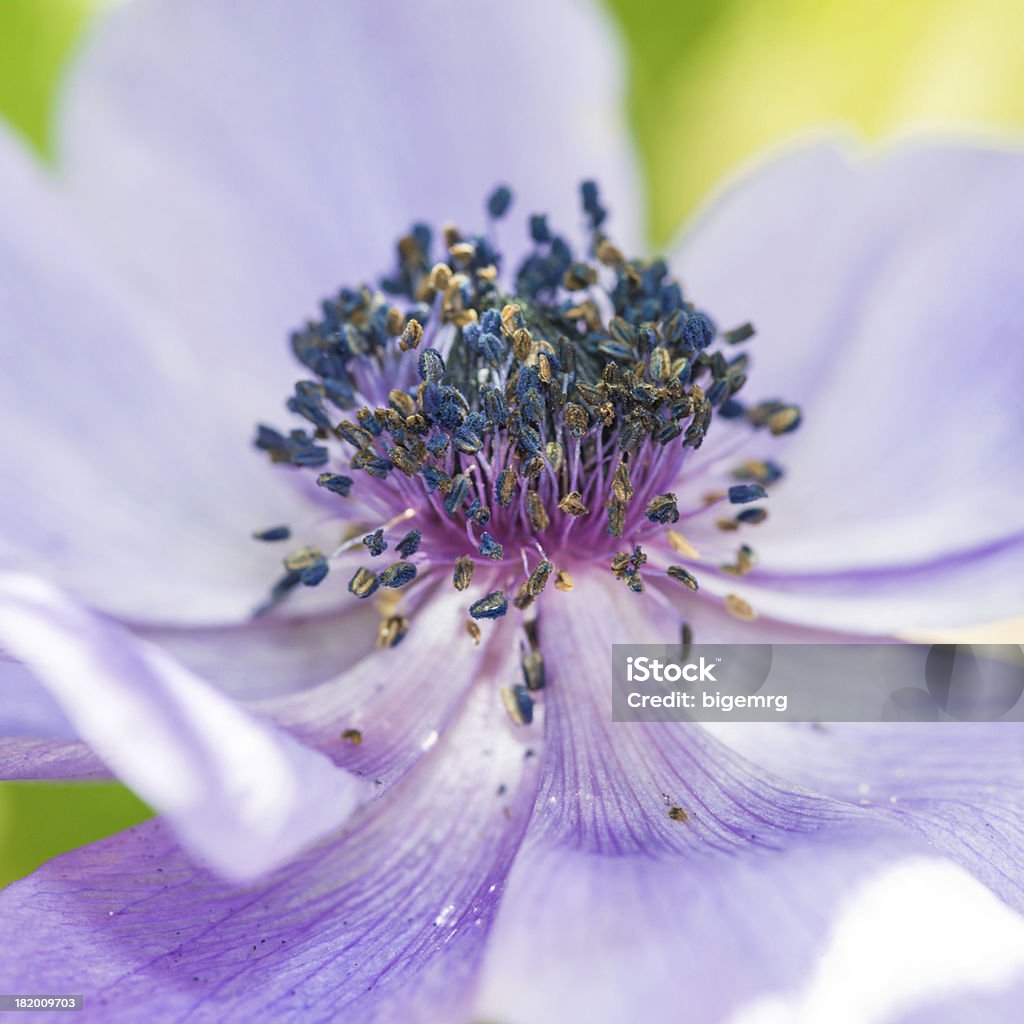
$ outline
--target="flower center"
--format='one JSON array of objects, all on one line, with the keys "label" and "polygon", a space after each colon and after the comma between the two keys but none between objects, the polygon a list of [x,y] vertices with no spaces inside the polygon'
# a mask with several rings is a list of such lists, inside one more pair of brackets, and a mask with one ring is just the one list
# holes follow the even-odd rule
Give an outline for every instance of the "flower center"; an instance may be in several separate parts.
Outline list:
[{"label": "flower center", "polygon": [[[549,586],[571,590],[573,565],[601,562],[635,592],[644,590],[645,540],[665,530],[672,548],[685,556],[689,545],[672,526],[715,503],[674,489],[716,417],[782,434],[801,422],[797,407],[778,401],[746,408],[737,397],[747,379],[748,357],[733,348],[754,334],[749,324],[720,335],[711,319],[688,301],[663,260],[627,259],[604,232],[606,213],[594,183],[581,188],[589,245],[582,256],[538,214],[529,219],[530,250],[513,274],[507,274],[493,238],[513,199],[508,188],[498,188],[489,199],[487,233],[465,236],[449,225],[439,235],[421,223],[397,243],[397,267],[374,286],[346,288],[322,304],[322,317],[291,335],[292,350],[306,371],[286,404],[310,426],[285,433],[260,425],[255,443],[275,461],[314,471],[327,501],[350,503],[343,516],[365,525],[330,552],[306,546],[284,558],[285,571],[262,610],[270,609],[297,585],[320,585],[335,559],[358,550],[366,557],[348,578],[348,590],[359,599],[444,574],[459,591],[483,580],[488,592],[468,606],[470,634],[479,639],[479,621],[504,616],[512,605],[525,613]],[[743,504],[759,499],[779,472],[772,463],[748,463],[725,493],[714,498]],[[381,629],[387,643],[399,642],[409,624],[402,615],[391,615]],[[671,565],[664,574],[695,591],[697,578],[683,566]],[[288,528],[276,527],[256,535],[263,540],[287,540]],[[741,511],[736,522],[757,522],[762,508]]]}]

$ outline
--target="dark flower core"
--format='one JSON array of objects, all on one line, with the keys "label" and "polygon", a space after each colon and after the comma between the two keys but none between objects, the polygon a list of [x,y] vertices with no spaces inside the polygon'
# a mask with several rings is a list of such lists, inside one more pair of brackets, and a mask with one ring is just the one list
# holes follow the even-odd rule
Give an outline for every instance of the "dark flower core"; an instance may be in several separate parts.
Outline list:
[{"label": "dark flower core", "polygon": [[[366,524],[367,534],[350,538],[330,554],[308,546],[290,554],[263,612],[297,586],[321,584],[333,558],[360,548],[366,557],[346,582],[357,599],[444,574],[459,591],[484,579],[488,592],[467,606],[469,634],[479,638],[478,621],[529,609],[548,585],[571,590],[570,566],[603,561],[632,591],[643,592],[646,557],[641,542],[664,530],[674,551],[687,554],[687,543],[671,526],[691,512],[670,488],[717,416],[781,435],[799,426],[800,410],[778,400],[747,408],[736,398],[747,378],[748,356],[726,353],[755,333],[749,324],[720,335],[710,317],[688,302],[663,260],[627,259],[603,231],[607,216],[594,183],[581,188],[589,245],[583,257],[538,214],[529,218],[530,250],[513,275],[506,275],[493,237],[513,198],[502,186],[487,201],[490,229],[481,236],[417,225],[397,244],[397,267],[373,287],[346,288],[322,304],[322,318],[291,335],[292,350],[307,372],[286,404],[310,426],[285,433],[260,425],[255,444],[277,462],[312,470],[329,499],[354,504],[343,516]],[[758,500],[780,472],[772,463],[748,463],[722,498],[739,505]],[[392,615],[381,628],[384,643],[398,643],[409,627],[403,615]],[[697,590],[697,579],[683,566],[671,565],[660,574]],[[764,518],[764,509],[747,507],[736,519],[750,524]],[[288,539],[286,526],[257,534],[263,540]]]}]

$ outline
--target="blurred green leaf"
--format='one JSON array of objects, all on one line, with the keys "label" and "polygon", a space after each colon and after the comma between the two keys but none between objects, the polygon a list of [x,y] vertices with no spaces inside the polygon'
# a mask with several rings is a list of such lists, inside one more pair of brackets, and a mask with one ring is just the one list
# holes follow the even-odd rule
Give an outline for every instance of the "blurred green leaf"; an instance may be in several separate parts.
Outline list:
[{"label": "blurred green leaf", "polygon": [[872,139],[910,125],[1020,127],[1024,124],[1024,62],[1020,55],[1024,7],[1018,0],[812,0],[702,0],[606,0],[624,30],[631,61],[630,108],[649,185],[648,201],[652,236],[658,244],[665,241],[723,174],[767,146],[823,124],[845,124]]},{"label": "blurred green leaf", "polygon": [[0,111],[42,154],[50,153],[49,116],[61,70],[85,24],[89,13],[97,4],[88,0],[0,0]]},{"label": "blurred green leaf", "polygon": [[124,787],[113,783],[66,783],[20,782],[0,784],[0,887],[31,872],[43,862],[60,853],[91,842],[151,817],[152,812]]}]

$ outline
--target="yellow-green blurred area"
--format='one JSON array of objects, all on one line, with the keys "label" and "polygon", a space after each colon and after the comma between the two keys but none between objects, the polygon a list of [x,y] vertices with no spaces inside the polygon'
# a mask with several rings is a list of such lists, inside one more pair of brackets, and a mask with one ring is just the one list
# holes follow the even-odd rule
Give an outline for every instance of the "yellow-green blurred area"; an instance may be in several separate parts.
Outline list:
[{"label": "yellow-green blurred area", "polygon": [[[823,124],[845,124],[871,139],[920,124],[1019,129],[1024,123],[1024,62],[1020,57],[1024,24],[1022,0],[605,0],[622,31],[631,71],[629,109],[647,178],[651,237],[664,243],[684,217],[723,174],[766,146]],[[49,120],[62,67],[91,16],[106,0],[0,0],[0,110],[43,155],[50,152]],[[49,857],[142,819],[147,809],[121,788],[113,785],[0,784],[0,885],[24,874]]]}]

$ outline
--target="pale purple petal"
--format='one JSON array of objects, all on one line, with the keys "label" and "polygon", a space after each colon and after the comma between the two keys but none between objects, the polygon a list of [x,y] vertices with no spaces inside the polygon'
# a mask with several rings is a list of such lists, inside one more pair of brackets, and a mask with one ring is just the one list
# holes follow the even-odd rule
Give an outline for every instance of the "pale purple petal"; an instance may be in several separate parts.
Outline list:
[{"label": "pale purple petal", "polygon": [[[196,674],[238,699],[254,700],[298,692],[333,678],[346,666],[372,651],[381,619],[380,611],[370,602],[358,601],[345,591],[346,577],[342,569],[323,589],[331,587],[340,605],[336,610],[300,612],[291,608],[249,621],[199,626],[169,626],[133,624],[133,632],[160,646]],[[264,598],[275,575],[271,572],[263,586],[253,591],[254,605]]]},{"label": "pale purple petal", "polygon": [[[753,999],[798,988],[810,977],[837,918],[890,865],[905,861],[934,863],[934,856],[921,838],[868,810],[795,789],[737,757],[696,726],[613,724],[610,719],[610,642],[671,642],[676,621],[612,580],[584,577],[566,599],[550,603],[541,626],[541,644],[551,670],[545,705],[547,736],[543,783],[529,831],[512,873],[489,946],[476,1010],[479,1017],[543,1022],[571,1020],[616,1024],[621,1021],[677,1022],[682,1008],[693,1020],[722,1020]],[[915,941],[929,941],[928,932],[911,927]],[[959,935],[951,923],[943,938]]]},{"label": "pale purple petal", "polygon": [[24,664],[11,660],[0,652],[0,737],[48,737],[54,739],[76,739],[77,735],[60,705]]},{"label": "pale purple petal", "polygon": [[1024,880],[1019,867],[1024,860],[1024,727],[1019,723],[831,723],[816,725],[773,723],[749,723],[714,727],[715,734],[743,754],[784,779],[854,805],[868,807],[919,832],[937,850],[959,862],[1014,908],[1024,911]]},{"label": "pale purple petal", "polygon": [[0,657],[0,780],[31,779],[103,778],[110,773],[90,749],[78,739],[74,728],[53,696],[24,665]]},{"label": "pale purple petal", "polygon": [[[756,570],[740,581],[721,574],[716,567],[700,575],[701,584],[709,594],[735,593],[748,600],[756,612],[812,627],[876,634],[912,634],[989,623],[1019,616],[1024,608],[1024,536],[911,567],[868,568],[841,572],[774,572],[766,568]],[[775,542],[759,534],[746,537],[765,562]]]},{"label": "pale purple petal", "polygon": [[308,853],[266,881],[240,889],[223,886],[180,855],[162,822],[152,822],[58,859],[0,893],[0,942],[8,953],[0,961],[0,988],[39,991],[82,991],[96,1018],[105,1022],[180,1021],[246,1024],[258,1020],[312,1024],[337,1020],[453,1024],[467,1020],[473,980],[510,863],[520,841],[535,796],[538,758],[524,756],[533,737],[510,727],[493,687],[479,686],[452,728],[417,768],[380,800],[362,809],[343,836]]},{"label": "pale purple petal", "polygon": [[467,595],[452,589],[446,580],[435,588],[410,621],[409,633],[398,646],[372,652],[332,679],[315,688],[290,696],[256,703],[251,707],[307,744],[328,754],[333,761],[381,786],[391,784],[433,746],[456,715],[476,679],[502,679],[500,669],[519,647],[512,622],[499,622],[476,647],[465,630]]},{"label": "pale purple petal", "polygon": [[251,541],[250,531],[307,514],[309,509],[251,449],[249,430],[229,428],[201,368],[153,311],[131,300],[87,241],[47,175],[0,125],[0,175],[5,197],[0,207],[0,322],[4,324],[0,409],[6,437],[3,485],[0,489],[0,566],[44,574],[91,603],[137,620],[192,621],[235,619],[247,615],[280,570],[281,550]]},{"label": "pale purple petal", "polygon": [[483,227],[483,203],[497,183],[508,182],[519,197],[500,239],[523,238],[526,214],[546,210],[561,213],[570,230],[579,225],[577,184],[586,176],[603,180],[619,236],[635,235],[638,192],[630,139],[623,114],[623,73],[613,32],[598,7],[575,0],[533,0],[513,6],[449,0],[442,4],[357,2],[351,3],[150,0],[120,7],[95,28],[67,79],[58,135],[59,160],[71,193],[135,287],[175,317],[181,329],[179,344],[203,355],[212,399],[229,408],[240,430],[279,408],[295,372],[286,347],[287,334],[342,284],[357,284],[390,268],[393,241],[416,220],[456,220],[467,229]]},{"label": "pale purple petal", "polygon": [[[812,601],[824,612],[832,576],[841,595],[852,573],[879,575],[863,592],[892,601],[888,629],[1010,617],[1024,610],[1022,562],[1024,463],[1019,457],[1024,349],[1014,341],[1024,330],[1024,306],[1015,270],[1024,252],[1024,201],[1019,185],[1024,163],[1021,151],[981,146],[909,143],[872,154],[845,154],[832,145],[804,149],[769,164],[717,198],[684,241],[675,260],[695,298],[725,325],[748,318],[756,323],[749,398],[782,397],[804,405],[804,425],[777,449],[788,478],[772,490],[770,519],[758,530],[758,549],[768,585],[785,575],[822,578],[798,617],[812,622]],[[963,568],[959,603],[943,588],[915,587],[916,577],[946,568]],[[901,607],[894,570],[906,570],[911,595]],[[821,620],[824,624],[875,628],[843,619],[843,613]],[[789,601],[770,606],[780,615],[798,615]]]},{"label": "pale purple petal", "polygon": [[0,576],[0,641],[47,685],[79,735],[91,745],[112,770],[154,808],[166,815],[185,845],[225,876],[242,879],[272,869],[342,823],[366,792],[364,785],[294,739],[260,724],[231,701],[160,651],[78,606],[49,585],[25,576]]}]

